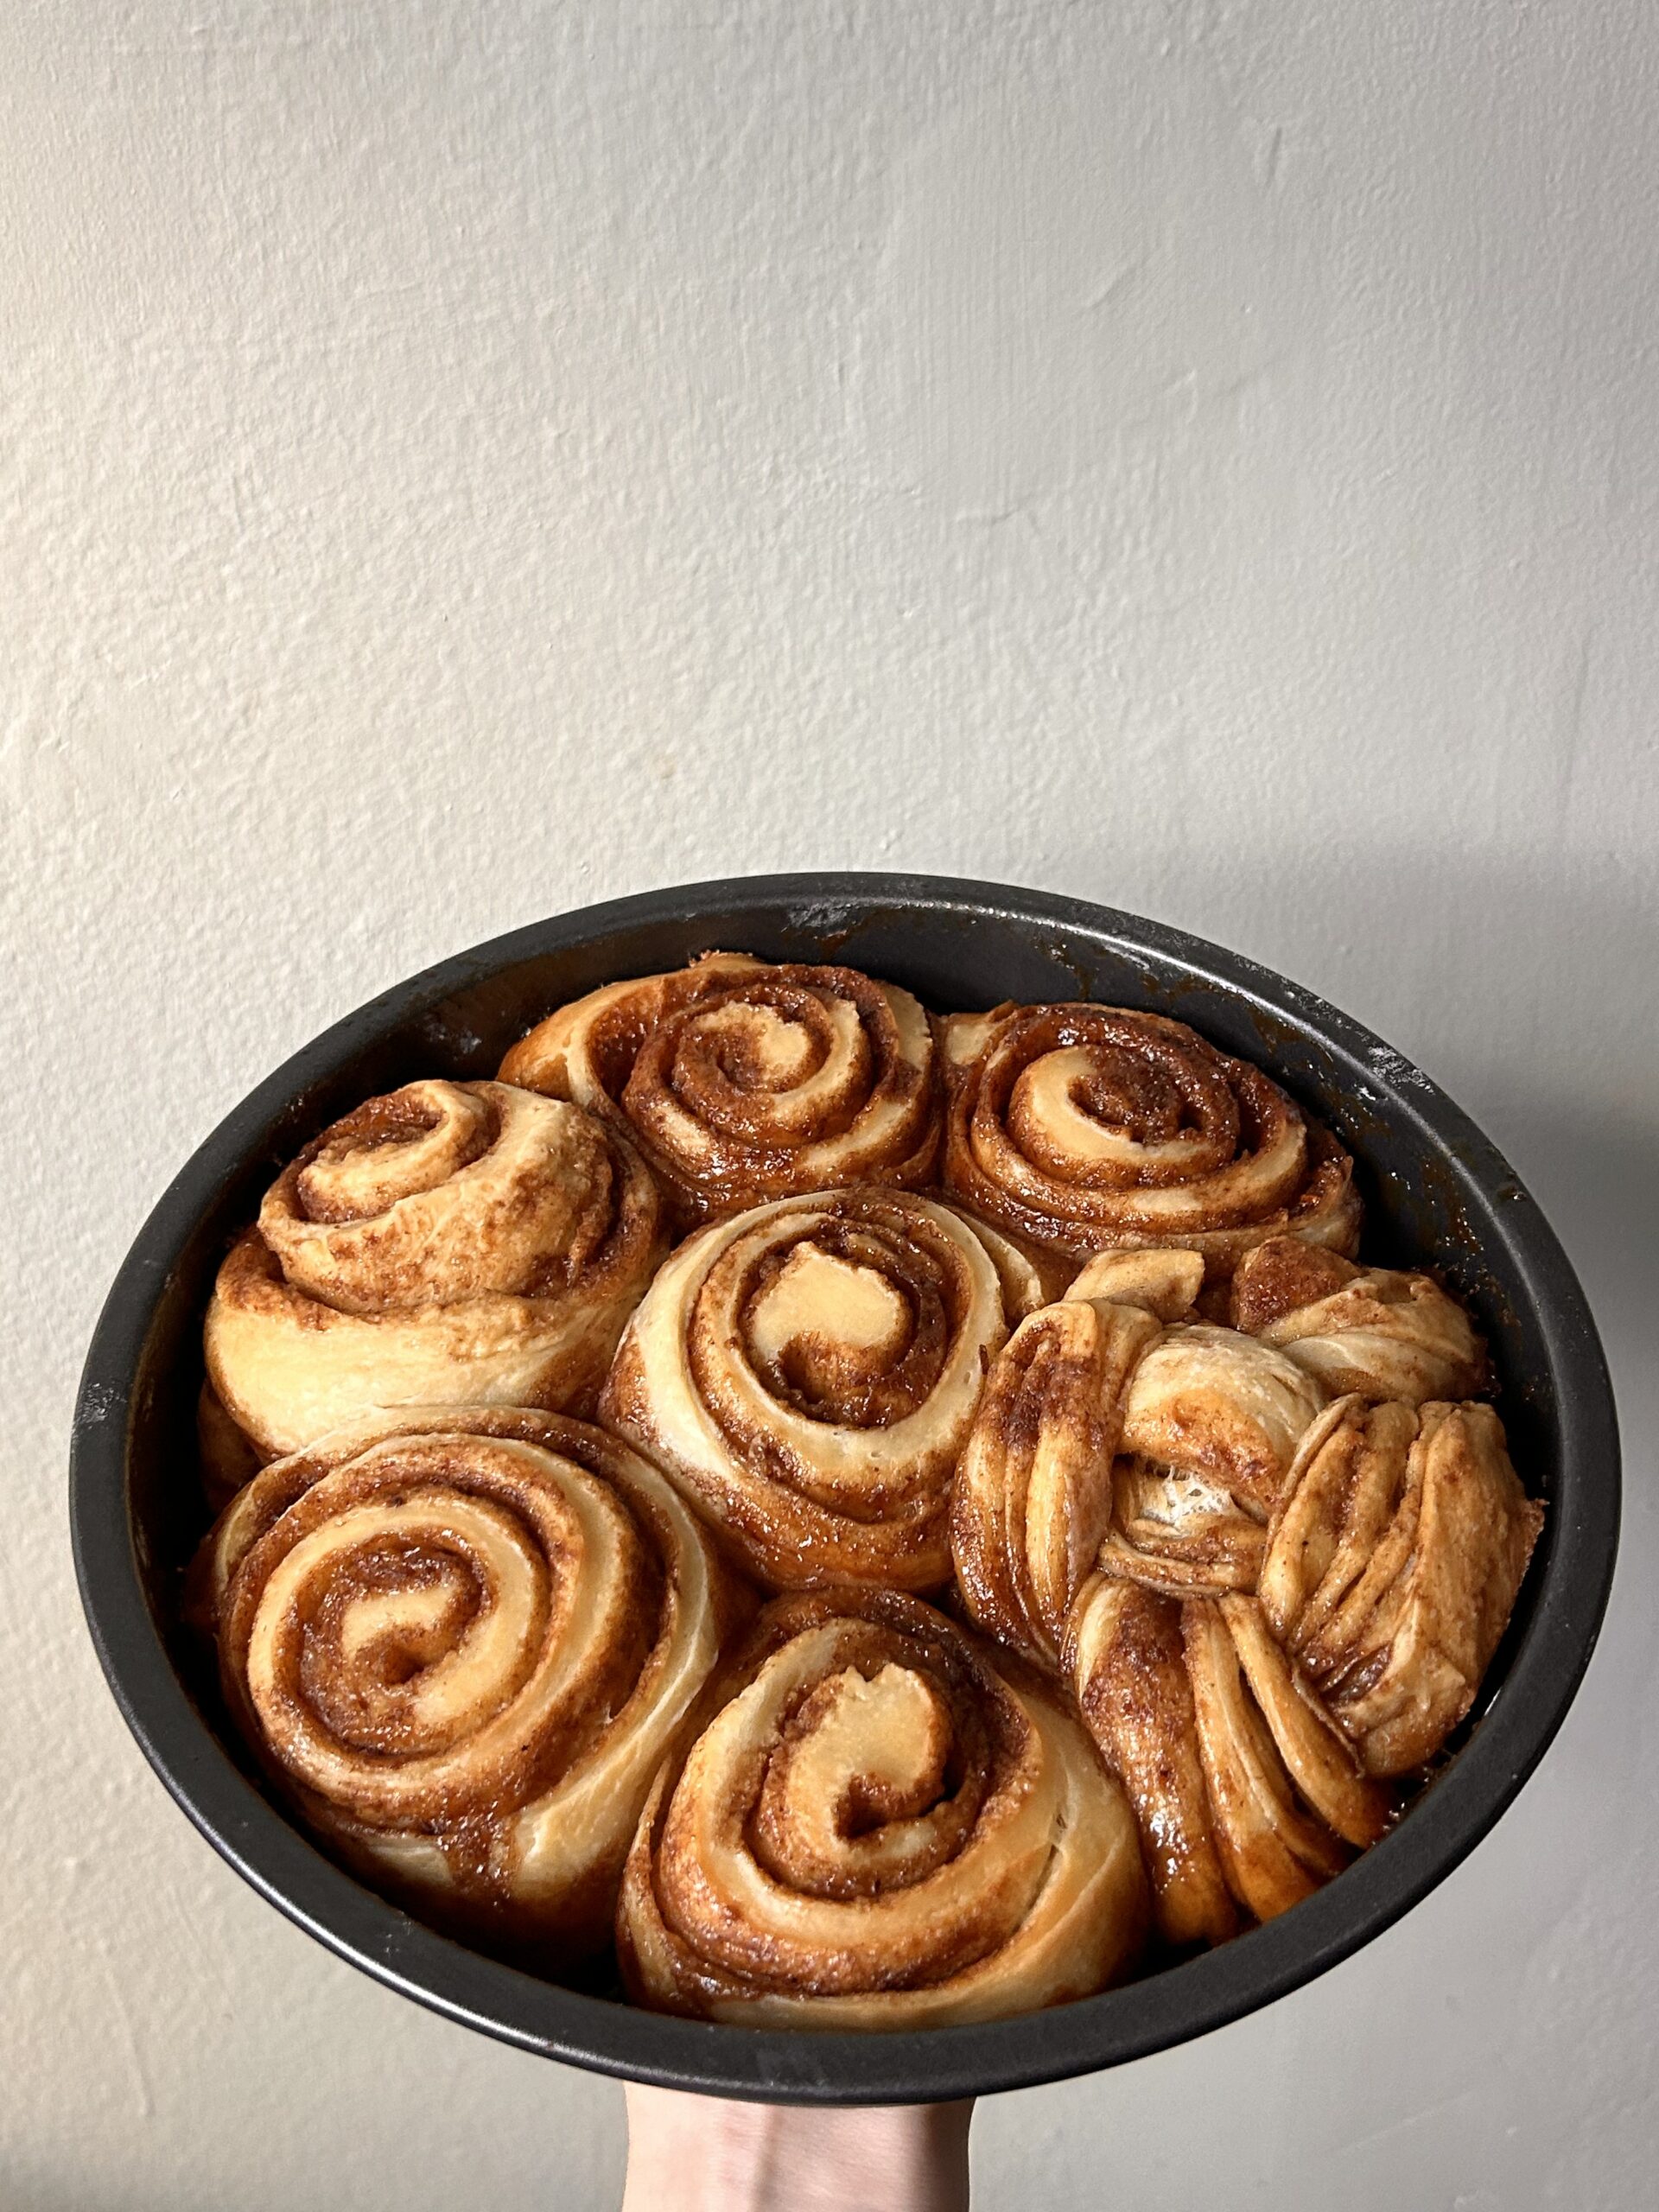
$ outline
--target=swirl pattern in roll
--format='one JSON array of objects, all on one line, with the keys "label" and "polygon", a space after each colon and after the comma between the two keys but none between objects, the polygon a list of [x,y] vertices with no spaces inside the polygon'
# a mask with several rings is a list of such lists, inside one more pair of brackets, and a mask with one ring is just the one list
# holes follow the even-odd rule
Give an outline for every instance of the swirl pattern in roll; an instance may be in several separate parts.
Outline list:
[{"label": "swirl pattern in roll", "polygon": [[262,1471],[221,1517],[193,1570],[194,1611],[216,1633],[226,1698],[242,1732],[302,1816],[353,1865],[467,1929],[528,1940],[550,1960],[579,1956],[607,1941],[621,1866],[652,1779],[743,1611],[742,1595],[672,1486],[617,1440],[582,1422],[528,1410],[429,1408],[363,1421]]},{"label": "swirl pattern in roll", "polygon": [[1353,1395],[1337,1401],[1306,1437],[1271,1526],[1259,1590],[1265,1615],[1374,1775],[1401,1776],[1432,1758],[1468,1711],[1503,1636],[1543,1522],[1542,1505],[1527,1497],[1509,1459],[1501,1420],[1488,1404],[1374,1404]]},{"label": "swirl pattern in roll", "polygon": [[873,1183],[912,1188],[934,1180],[941,1134],[941,1099],[932,1025],[912,995],[845,967],[766,964],[747,956],[713,953],[680,970],[607,986],[554,1013],[507,1053],[501,1077],[611,1116],[629,1130],[688,1218],[723,1215],[787,1195]]},{"label": "swirl pattern in roll", "polygon": [[1149,1014],[1080,1003],[1001,1007],[986,1015],[952,1015],[943,1024],[947,1105],[944,1171],[947,1185],[974,1212],[1049,1249],[1083,1258],[1106,1249],[1167,1244],[1202,1251],[1211,1281],[1224,1281],[1255,1243],[1287,1232],[1345,1253],[1356,1247],[1361,1213],[1348,1154],[1261,1070],[1219,1052],[1185,1024]]},{"label": "swirl pattern in roll", "polygon": [[630,1994],[655,2008],[742,2025],[895,2030],[998,2018],[1090,1994],[1128,1971],[1143,1937],[1147,1895],[1133,1815],[1084,1732],[1047,1690],[918,1599],[868,1588],[797,1594],[768,1605],[690,1749],[671,1758],[656,1783],[628,1860],[618,1913],[618,1949]]},{"label": "swirl pattern in roll", "polygon": [[1363,1773],[1352,1751],[1297,1681],[1252,1598],[1241,1594],[1177,1601],[1133,1584],[1098,1575],[1079,1592],[1069,1624],[1065,1657],[1084,1719],[1109,1764],[1122,1779],[1140,1823],[1159,1932],[1173,1947],[1223,1942],[1237,1931],[1242,1914],[1265,1922],[1309,1895],[1385,1832],[1395,1809],[1390,1792]]},{"label": "swirl pattern in roll", "polygon": [[1233,1325],[1282,1350],[1314,1376],[1332,1395],[1357,1393],[1370,1400],[1412,1403],[1467,1399],[1479,1393],[1485,1382],[1485,1348],[1463,1307],[1425,1273],[1361,1266],[1294,1238],[1278,1238],[1258,1246],[1242,1261],[1230,1286]]},{"label": "swirl pattern in roll", "polygon": [[258,1218],[221,1267],[205,1325],[205,1352],[213,1395],[264,1460],[291,1452],[374,1406],[494,1403],[589,1411],[625,1323],[665,1247],[661,1195],[633,1147],[581,1109],[500,1084],[423,1081],[367,1103],[308,1145],[266,1194]]},{"label": "swirl pattern in roll", "polygon": [[772,1590],[861,1580],[920,1592],[938,1588],[950,1575],[949,1486],[992,1360],[1008,1334],[1012,1252],[995,1253],[959,1213],[917,1194],[869,1188],[782,1200],[704,1228],[666,1261],[625,1333],[601,1401],[601,1418],[661,1466],[723,1535],[753,1578]]}]

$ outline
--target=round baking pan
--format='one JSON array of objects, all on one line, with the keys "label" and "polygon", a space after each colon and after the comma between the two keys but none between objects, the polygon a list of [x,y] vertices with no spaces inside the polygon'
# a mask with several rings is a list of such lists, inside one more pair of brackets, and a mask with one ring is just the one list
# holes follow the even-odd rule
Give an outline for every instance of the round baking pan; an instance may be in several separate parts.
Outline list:
[{"label": "round baking pan", "polygon": [[[1217,2027],[1305,1984],[1387,1928],[1459,1863],[1509,1805],[1560,1726],[1592,1649],[1614,1567],[1620,1503],[1616,1417],[1601,1348],[1581,1290],[1550,1228],[1510,1167],[1467,1117],[1410,1063],[1342,1013],[1252,962],[1143,918],[1027,890],[895,874],[758,878],[683,887],[598,906],[518,931],[403,982],[335,1025],[262,1083],[192,1156],[145,1224],[113,1283],[87,1357],[76,1412],[71,1465],[71,1519],[82,1600],[105,1674],[134,1736],[178,1804],[219,1852],[275,1905],[340,1956],[446,2016],[557,2059],[658,2083],[737,2096],[831,2103],[927,2101],[1027,2086],[1127,2061]],[[207,1521],[194,1470],[200,1324],[217,1263],[283,1165],[313,1135],[362,1099],[421,1076],[487,1077],[509,1044],[555,1005],[613,978],[671,968],[714,946],[791,961],[843,962],[904,984],[936,1009],[984,1008],[1004,1000],[1091,999],[1175,1014],[1229,1052],[1261,1064],[1340,1135],[1356,1158],[1367,1209],[1367,1255],[1433,1264],[1472,1308],[1492,1347],[1512,1455],[1528,1488],[1548,1500],[1545,1529],[1504,1643],[1446,1764],[1389,1835],[1318,1894],[1228,1945],[1094,1999],[993,2024],[891,2034],[755,2031],[664,2018],[537,1978],[431,1930],[336,1866],[263,1792],[219,1705],[209,1666],[177,1618],[181,1573]]]}]

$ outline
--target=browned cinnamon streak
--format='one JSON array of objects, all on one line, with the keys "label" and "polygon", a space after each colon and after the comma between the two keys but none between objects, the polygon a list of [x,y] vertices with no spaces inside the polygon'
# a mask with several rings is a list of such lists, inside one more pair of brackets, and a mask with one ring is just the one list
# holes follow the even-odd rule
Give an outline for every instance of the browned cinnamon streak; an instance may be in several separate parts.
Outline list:
[{"label": "browned cinnamon streak", "polygon": [[935,1177],[940,1136],[940,1090],[931,1021],[911,994],[843,967],[764,963],[744,956],[715,953],[674,972],[607,987],[556,1011],[510,1051],[501,1066],[503,1079],[575,1101],[627,1128],[689,1220],[724,1215],[784,1195],[868,1183],[916,1188]]},{"label": "browned cinnamon streak", "polygon": [[1371,1403],[1354,1394],[1337,1400],[1306,1435],[1270,1524],[1259,1591],[1265,1618],[1373,1775],[1400,1776],[1433,1758],[1468,1711],[1501,1639],[1543,1522],[1543,1505],[1526,1497],[1508,1455],[1502,1423],[1490,1405]]},{"label": "browned cinnamon streak", "polygon": [[868,1588],[797,1595],[768,1606],[706,1710],[699,1733],[664,1767],[633,1844],[619,1907],[618,1941],[626,1980],[639,2002],[712,2018],[754,2024],[891,2028],[997,2017],[1096,1990],[1131,1964],[1145,1919],[1144,1885],[1131,1816],[1082,1732],[1044,1688],[917,1599]]},{"label": "browned cinnamon streak", "polygon": [[573,1421],[519,1409],[450,1411],[439,1408],[372,1419],[259,1475],[218,1523],[193,1572],[194,1611],[217,1632],[223,1688],[238,1727],[310,1824],[374,1878],[467,1928],[519,1936],[545,1957],[573,1957],[605,1942],[620,1869],[652,1776],[707,1678],[744,1601],[695,1521],[660,1477],[613,1438]]},{"label": "browned cinnamon streak", "polygon": [[204,1346],[213,1397],[262,1460],[294,1450],[373,1405],[507,1402],[580,1410],[590,1408],[623,1325],[665,1246],[660,1193],[628,1140],[578,1108],[501,1084],[428,1081],[366,1103],[322,1134],[281,1175],[220,1270],[207,1319]]},{"label": "browned cinnamon streak", "polygon": [[904,1191],[859,1189],[774,1202],[702,1230],[670,1256],[628,1326],[601,1399],[601,1418],[661,1465],[721,1532],[750,1574],[772,1589],[849,1580],[934,1589],[949,1576],[948,1488],[990,1363],[1008,1332],[1002,1267],[975,1229],[952,1209]]},{"label": "browned cinnamon streak", "polygon": [[1139,1821],[1160,1935],[1173,1946],[1221,1942],[1236,1931],[1241,1914],[1264,1922],[1308,1896],[1384,1833],[1397,1808],[1390,1792],[1363,1774],[1351,1750],[1292,1671],[1249,1596],[1175,1600],[1129,1583],[1096,1575],[1078,1592],[1067,1632],[1066,1662],[1084,1718],[1109,1766],[1122,1777]]},{"label": "browned cinnamon streak", "polygon": [[1360,1212],[1347,1154],[1262,1071],[1217,1052],[1185,1025],[1160,1016],[1086,1004],[1000,1007],[987,1016],[949,1016],[943,1026],[947,1101],[944,1172],[947,1186],[977,1213],[1045,1248],[1081,1259],[1110,1247],[1173,1244],[1202,1251],[1211,1281],[1224,1281],[1253,1243],[1285,1231],[1348,1252],[1357,1243]]},{"label": "browned cinnamon streak", "polygon": [[1317,1249],[1298,1238],[1272,1238],[1245,1255],[1231,1283],[1230,1298],[1234,1324],[1286,1352],[1333,1394],[1356,1392],[1372,1401],[1414,1403],[1472,1397],[1488,1385],[1485,1345],[1462,1306],[1426,1273],[1360,1266],[1334,1252]]}]

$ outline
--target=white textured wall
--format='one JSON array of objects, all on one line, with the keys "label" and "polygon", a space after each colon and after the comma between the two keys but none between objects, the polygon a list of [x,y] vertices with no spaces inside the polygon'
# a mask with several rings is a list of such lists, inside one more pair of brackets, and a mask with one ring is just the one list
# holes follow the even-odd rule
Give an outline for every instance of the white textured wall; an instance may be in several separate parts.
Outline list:
[{"label": "white textured wall", "polygon": [[620,2092],[441,2024],[328,1959],[226,1872],[162,1799],[104,1694],[72,1595],[62,1493],[67,1416],[80,1355],[106,1280],[173,1167],[255,1079],[324,1023],[407,970],[506,926],[599,896],[689,877],[817,864],[932,867],[1100,896],[1227,940],[1315,985],[1417,1056],[1493,1129],[1553,1211],[1603,1318],[1628,1427],[1629,1533],[1613,1613],[1588,1685],[1545,1769],[1474,1859],[1401,1927],[1318,1986],[1202,2044],[1117,2074],[986,2107],[975,2154],[985,2206],[1624,2208],[1646,2200],[1656,2151],[1651,1840],[1659,1768],[1654,1250],[1659,1226],[1656,543],[1659,16],[1644,0],[1287,0],[988,7],[975,0],[8,0],[0,15],[0,849],[9,1048],[0,1444],[0,2199],[18,2212],[219,2212],[612,2204],[620,2180]]}]

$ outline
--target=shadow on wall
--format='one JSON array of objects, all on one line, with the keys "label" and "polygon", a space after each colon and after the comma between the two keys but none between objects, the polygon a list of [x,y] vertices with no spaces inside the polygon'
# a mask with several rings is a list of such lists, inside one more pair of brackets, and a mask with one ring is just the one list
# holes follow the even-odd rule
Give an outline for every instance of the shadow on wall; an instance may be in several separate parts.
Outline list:
[{"label": "shadow on wall", "polygon": [[[147,2188],[130,2174],[118,2183],[90,2178],[81,2181],[41,2169],[31,2171],[8,2165],[3,2170],[4,2201],[8,2212],[219,2212],[220,2200],[207,2194],[199,2196],[181,2193],[175,2182]],[[251,2203],[245,2212],[256,2212]]]},{"label": "shadow on wall", "polygon": [[1659,882],[1605,861],[1594,872],[1540,856],[1499,859],[1446,849],[1344,855],[1338,847],[1276,857],[1156,847],[1155,875],[1130,836],[1128,844],[1107,855],[1056,853],[1017,870],[1050,887],[1152,916],[1240,950],[1325,995],[1419,1061],[1510,1157],[1561,1236],[1611,1337],[1626,1339],[1637,1322],[1659,1327]]},{"label": "shadow on wall", "polygon": [[1573,1122],[1586,1109],[1659,1135],[1659,875],[1599,858],[1594,868],[1541,855],[1494,858],[1453,848],[1344,854],[1338,842],[1275,855],[1216,849],[1207,836],[1173,847],[1168,836],[1140,838],[1132,813],[1105,853],[1052,852],[1037,865],[1037,880],[1079,896],[1140,912],[1233,946],[1323,993],[1420,1061],[1479,1118],[1499,1122],[1515,1095],[1527,1116],[1558,1105]]},{"label": "shadow on wall", "polygon": [[1635,1335],[1651,1342],[1659,1326],[1659,1122],[1643,1125],[1589,1103],[1581,1112],[1521,1095],[1505,1113],[1501,1130],[1493,1114],[1491,1129],[1542,1206],[1582,1276],[1610,1347]]}]

